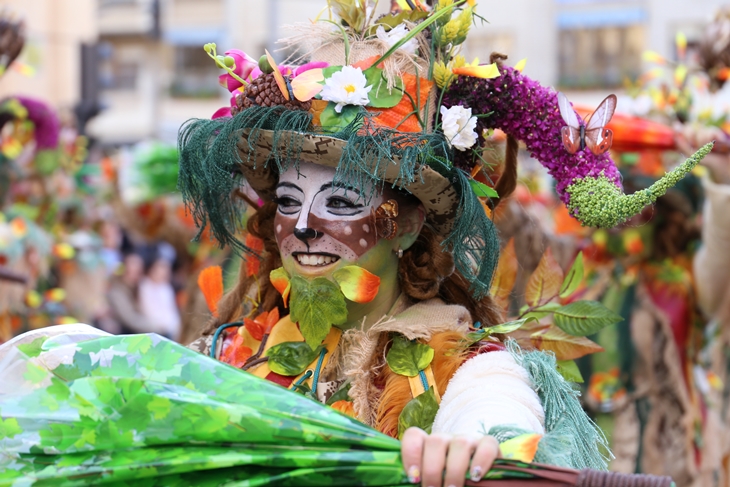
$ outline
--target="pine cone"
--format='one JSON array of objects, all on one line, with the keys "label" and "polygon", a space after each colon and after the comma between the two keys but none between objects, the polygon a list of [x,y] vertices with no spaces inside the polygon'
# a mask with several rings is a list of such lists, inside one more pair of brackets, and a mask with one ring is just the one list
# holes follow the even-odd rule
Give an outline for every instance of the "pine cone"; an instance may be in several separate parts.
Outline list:
[{"label": "pine cone", "polygon": [[301,102],[293,98],[287,101],[278,86],[273,74],[263,74],[247,85],[242,94],[236,97],[236,101],[237,109],[232,110],[233,116],[242,110],[255,106],[264,106],[268,107],[277,106],[283,106],[289,110],[299,110],[308,111],[311,107],[311,101]]}]

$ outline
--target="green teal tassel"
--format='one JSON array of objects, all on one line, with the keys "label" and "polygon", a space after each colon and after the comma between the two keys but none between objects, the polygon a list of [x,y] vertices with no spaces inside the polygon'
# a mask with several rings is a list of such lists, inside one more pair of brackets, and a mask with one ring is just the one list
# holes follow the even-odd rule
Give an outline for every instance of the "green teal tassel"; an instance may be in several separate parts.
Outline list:
[{"label": "green teal tassel", "polygon": [[[506,344],[509,351],[518,363],[526,369],[543,406],[545,414],[545,436],[550,437],[543,452],[544,458],[540,461],[572,468],[606,470],[610,454],[608,443],[602,432],[583,410],[578,399],[580,393],[557,372],[555,354],[541,351],[523,352],[514,340],[509,340]],[[562,454],[569,451],[569,459]],[[541,439],[538,451],[543,447]],[[602,453],[601,450],[608,452],[608,456]]]}]

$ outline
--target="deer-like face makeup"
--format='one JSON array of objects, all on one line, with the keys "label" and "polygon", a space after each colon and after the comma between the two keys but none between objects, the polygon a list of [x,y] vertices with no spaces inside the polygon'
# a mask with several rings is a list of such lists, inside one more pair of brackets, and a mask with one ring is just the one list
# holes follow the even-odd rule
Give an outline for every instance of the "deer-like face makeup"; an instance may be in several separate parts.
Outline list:
[{"label": "deer-like face makeup", "polygon": [[348,265],[356,264],[369,270],[377,275],[378,261],[387,261],[380,252],[392,252],[391,245],[383,239],[378,239],[373,224],[373,210],[383,202],[382,194],[374,194],[369,203],[365,204],[359,188],[341,188],[333,186],[335,169],[303,162],[296,171],[293,167],[281,175],[276,191],[276,201],[278,208],[274,222],[275,232],[284,267],[288,272],[312,277],[329,274],[338,268]]}]

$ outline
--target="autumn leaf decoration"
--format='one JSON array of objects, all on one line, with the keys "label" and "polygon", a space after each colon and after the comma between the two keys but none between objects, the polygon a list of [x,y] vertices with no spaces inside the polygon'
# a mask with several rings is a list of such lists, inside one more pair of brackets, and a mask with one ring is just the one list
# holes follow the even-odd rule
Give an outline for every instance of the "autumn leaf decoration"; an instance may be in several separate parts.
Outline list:
[{"label": "autumn leaf decoration", "polygon": [[514,437],[499,444],[500,452],[502,458],[516,460],[529,463],[532,462],[537,452],[539,443],[542,437],[542,434],[532,433],[527,433]]},{"label": "autumn leaf decoration", "polygon": [[[603,350],[599,345],[587,338],[605,327],[619,322],[623,318],[599,302],[586,300],[572,300],[584,277],[583,255],[579,253],[566,275],[548,248],[543,255],[536,269],[528,279],[525,294],[526,304],[512,321],[496,326],[479,329],[469,334],[468,339],[471,343],[488,340],[492,334],[505,334],[515,340],[524,349],[538,349],[554,353],[558,362],[558,371],[568,380],[582,383],[582,378],[573,360]],[[510,240],[502,252],[492,287],[492,295],[497,305],[507,312],[509,308],[509,298],[515,283],[518,267],[513,240]]]},{"label": "autumn leaf decoration", "polygon": [[198,277],[198,285],[202,292],[206,301],[208,307],[213,316],[217,317],[217,305],[221,298],[222,298],[224,289],[223,282],[222,270],[220,266],[211,266],[202,270]]},{"label": "autumn leaf decoration", "polygon": [[358,303],[368,303],[374,299],[379,290],[380,278],[361,267],[355,266],[344,266],[333,273],[334,282],[321,276],[308,280],[297,275],[291,276],[281,267],[270,272],[270,282],[282,295],[285,306],[290,306],[290,318],[299,325],[300,330],[308,345],[313,349],[318,346],[327,335],[332,325],[343,324],[347,318],[347,307],[345,299]]}]

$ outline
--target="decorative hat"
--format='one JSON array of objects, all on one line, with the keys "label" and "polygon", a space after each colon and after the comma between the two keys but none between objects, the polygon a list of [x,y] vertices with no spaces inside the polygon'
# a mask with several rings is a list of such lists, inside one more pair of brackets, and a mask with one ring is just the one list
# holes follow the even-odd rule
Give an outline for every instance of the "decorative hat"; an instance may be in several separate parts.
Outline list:
[{"label": "decorative hat", "polygon": [[[458,271],[469,281],[475,297],[487,295],[498,255],[497,231],[484,210],[484,200],[499,197],[493,189],[473,178],[485,169],[481,151],[486,129],[498,128],[525,143],[532,156],[541,161],[556,179],[558,193],[573,215],[585,224],[610,227],[630,217],[657,198],[697,163],[709,146],[645,191],[629,196],[622,194],[619,173],[607,153],[608,146],[583,148],[584,121],[575,116],[575,132],[581,134],[580,150],[569,153],[560,132],[568,125],[561,116],[557,93],[524,76],[519,69],[503,66],[498,55],[491,64],[467,63],[459,51],[477,15],[475,1],[440,0],[432,9],[416,1],[408,8],[376,19],[365,1],[328,1],[331,18],[317,21],[284,42],[299,47],[308,62],[300,66],[278,66],[268,53],[258,61],[236,49],[219,56],[213,43],[204,48],[225,72],[219,80],[232,92],[231,107],[217,111],[213,120],[191,120],[181,130],[179,137],[180,161],[179,187],[199,226],[208,226],[219,242],[250,252],[237,237],[245,204],[231,195],[243,178],[265,201],[271,198],[279,174],[303,160],[335,168],[335,185],[377,189],[388,185],[412,193],[426,207],[427,222],[443,239],[443,246],[453,254]],[[574,113],[568,103],[562,113]]]}]

